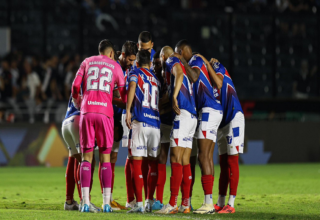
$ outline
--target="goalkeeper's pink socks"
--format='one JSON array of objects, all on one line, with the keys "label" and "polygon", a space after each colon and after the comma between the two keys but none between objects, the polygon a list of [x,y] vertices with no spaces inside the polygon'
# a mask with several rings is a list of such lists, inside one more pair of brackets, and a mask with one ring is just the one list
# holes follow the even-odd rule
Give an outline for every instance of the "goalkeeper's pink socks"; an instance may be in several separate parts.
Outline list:
[{"label": "goalkeeper's pink socks", "polygon": [[112,180],[112,172],[111,163],[109,162],[103,162],[105,163],[101,163],[101,172],[100,176],[103,189],[103,202],[104,206],[106,204],[110,205],[111,190]]},{"label": "goalkeeper's pink socks", "polygon": [[91,164],[87,161],[82,161],[81,165],[80,174],[80,178],[81,186],[82,196],[84,203],[85,204],[89,205],[90,203],[90,193],[91,175]]}]

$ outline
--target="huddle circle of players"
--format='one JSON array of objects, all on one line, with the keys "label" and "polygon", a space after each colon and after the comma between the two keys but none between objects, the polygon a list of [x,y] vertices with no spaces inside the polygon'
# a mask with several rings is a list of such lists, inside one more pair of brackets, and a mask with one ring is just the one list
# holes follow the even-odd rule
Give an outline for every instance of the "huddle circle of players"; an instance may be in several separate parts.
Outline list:
[{"label": "huddle circle of players", "polygon": [[[113,210],[128,210],[128,213],[151,212],[155,209],[157,214],[193,213],[198,214],[235,213],[234,203],[237,192],[239,177],[238,154],[243,152],[245,120],[231,77],[226,69],[218,60],[213,58],[209,61],[200,54],[192,52],[192,48],[186,39],[177,43],[174,49],[167,45],[157,52],[154,51],[152,38],[150,32],[142,31],[139,36],[137,44],[131,41],[125,42],[119,55],[110,40],[102,40],[99,45],[99,55],[86,58],[82,63],[75,77],[65,119],[62,125],[62,133],[69,150],[69,158],[66,173],[66,199],[64,210],[78,210],[82,212],[113,212]],[[126,205],[122,206],[113,199],[114,169],[120,144],[122,140],[122,147],[129,148],[125,168],[127,199]],[[91,192],[95,163],[94,154],[99,151],[99,177],[103,201],[101,209],[91,203],[90,190]],[[197,158],[201,169],[201,181],[204,194],[204,201],[201,207],[194,209],[191,204],[192,192],[195,176],[195,167]],[[220,162],[219,193],[217,203],[213,204],[212,193],[214,178],[213,150],[216,142],[218,143]],[[170,188],[171,194],[168,204],[164,204],[163,195],[166,178],[166,163],[169,155],[171,166]],[[75,184],[81,201],[79,205],[73,197]],[[182,195],[181,206],[176,205],[180,187]],[[229,198],[226,204],[226,197],[229,185]],[[145,203],[143,206],[143,190],[144,189]]]}]

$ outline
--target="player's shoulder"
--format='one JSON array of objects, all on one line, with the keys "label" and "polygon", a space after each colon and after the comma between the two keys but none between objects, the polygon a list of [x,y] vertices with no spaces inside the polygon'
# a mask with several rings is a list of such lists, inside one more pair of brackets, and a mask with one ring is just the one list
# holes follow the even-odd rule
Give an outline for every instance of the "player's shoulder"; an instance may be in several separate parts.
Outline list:
[{"label": "player's shoulder", "polygon": [[204,62],[202,58],[196,55],[193,55],[189,62],[189,65],[192,66],[199,66],[201,67]]},{"label": "player's shoulder", "polygon": [[176,63],[180,63],[180,60],[176,57],[169,57],[166,61],[166,65],[168,69],[169,72]]},{"label": "player's shoulder", "polygon": [[213,69],[214,69],[216,73],[222,75],[222,76],[227,75],[230,77],[225,67],[219,62],[215,62],[213,65]]}]

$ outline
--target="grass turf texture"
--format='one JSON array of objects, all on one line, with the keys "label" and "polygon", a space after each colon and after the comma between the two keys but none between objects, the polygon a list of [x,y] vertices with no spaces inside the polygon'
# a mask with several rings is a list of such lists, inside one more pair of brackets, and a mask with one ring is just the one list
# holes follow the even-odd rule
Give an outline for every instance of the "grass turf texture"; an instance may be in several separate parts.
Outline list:
[{"label": "grass turf texture", "polygon": [[[65,168],[48,168],[42,167],[26,168],[0,168],[0,219],[113,219],[175,219],[179,218],[190,219],[320,219],[320,164],[293,164],[288,165],[244,166],[240,166],[240,180],[238,190],[238,194],[235,203],[236,213],[223,215],[219,214],[210,215],[180,214],[173,215],[137,214],[128,214],[123,211],[117,211],[113,213],[80,213],[76,211],[64,211],[63,206],[65,199]],[[124,167],[116,167],[115,171],[114,198],[120,203],[124,205],[126,200],[126,193],[124,171]],[[200,207],[203,200],[203,193],[200,178],[200,171],[197,167],[196,174],[196,179],[193,192],[192,204],[194,208]],[[93,189],[91,193],[93,203],[100,207],[102,202],[98,177],[96,167]],[[213,197],[213,201],[216,202],[218,193],[219,167],[215,166],[216,176],[214,184]],[[165,187],[164,200],[166,204],[169,200],[170,166],[167,169],[167,181]],[[75,191],[75,199],[79,201],[76,189]],[[178,202],[182,201],[179,196]]]}]

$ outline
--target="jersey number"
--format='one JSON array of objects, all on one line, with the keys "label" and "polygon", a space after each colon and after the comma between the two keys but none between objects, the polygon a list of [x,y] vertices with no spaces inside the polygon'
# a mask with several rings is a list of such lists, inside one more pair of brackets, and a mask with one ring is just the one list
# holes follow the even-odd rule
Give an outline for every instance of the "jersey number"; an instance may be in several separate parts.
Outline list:
[{"label": "jersey number", "polygon": [[149,91],[150,87],[148,83],[144,83],[143,85],[144,95],[144,99],[142,103],[143,107],[145,107],[150,108],[150,104],[152,109],[157,110],[158,110],[158,100],[159,102],[158,90],[157,86],[151,86],[151,100],[149,100]]},{"label": "jersey number", "polygon": [[[105,92],[110,93],[110,88],[111,88],[110,84],[112,80],[112,71],[104,66],[101,70],[97,67],[90,67],[88,71],[87,86],[87,91],[92,90],[99,90]],[[99,76],[99,71],[101,75]]]}]

